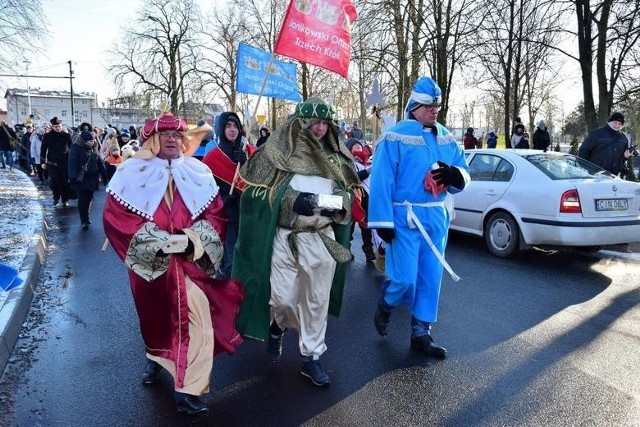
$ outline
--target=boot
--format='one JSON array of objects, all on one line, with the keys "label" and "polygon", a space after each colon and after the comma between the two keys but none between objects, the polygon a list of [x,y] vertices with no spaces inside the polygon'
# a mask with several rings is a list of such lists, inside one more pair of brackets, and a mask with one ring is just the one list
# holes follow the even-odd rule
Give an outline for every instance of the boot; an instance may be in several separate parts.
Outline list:
[{"label": "boot", "polygon": [[188,415],[197,415],[207,413],[209,410],[207,406],[198,397],[175,391],[174,394],[174,399],[176,403],[177,411],[179,413],[184,413]]},{"label": "boot", "polygon": [[433,339],[430,335],[426,335],[422,336],[411,336],[411,348],[418,351],[422,352],[430,356],[440,359],[445,359],[447,352],[445,348],[434,344]]},{"label": "boot", "polygon": [[151,385],[157,382],[160,377],[162,369],[160,365],[156,362],[148,359],[145,369],[143,373],[142,380],[143,385]]},{"label": "boot", "polygon": [[378,334],[384,337],[387,335],[387,330],[390,319],[391,311],[387,310],[382,307],[379,302],[374,316],[374,324]]},{"label": "boot", "polygon": [[365,255],[366,260],[369,261],[374,261],[376,260],[376,256],[373,250],[373,245],[368,245],[366,244],[361,246]]},{"label": "boot", "polygon": [[277,324],[274,319],[269,329],[269,337],[267,343],[267,353],[269,357],[272,362],[278,362],[281,357],[282,353],[282,341],[283,335],[285,331],[279,328]]}]

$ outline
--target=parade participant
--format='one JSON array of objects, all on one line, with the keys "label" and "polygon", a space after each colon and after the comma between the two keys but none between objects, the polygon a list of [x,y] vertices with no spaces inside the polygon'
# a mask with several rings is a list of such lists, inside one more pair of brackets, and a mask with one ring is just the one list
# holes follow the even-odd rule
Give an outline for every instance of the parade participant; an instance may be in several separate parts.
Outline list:
[{"label": "parade participant", "polygon": [[242,341],[234,326],[235,319],[243,293],[241,285],[233,280],[216,280],[213,275],[221,263],[226,220],[222,201],[215,180],[206,166],[190,156],[209,126],[188,131],[185,120],[165,112],[161,117],[147,120],[141,134],[145,144],[134,157],[121,164],[110,182],[103,216],[105,232],[116,253],[128,266],[130,283],[148,359],[142,382],[146,385],[156,383],[163,367],[174,379],[174,398],[179,412],[193,414],[207,412],[208,408],[198,397],[209,391],[214,355],[224,352],[232,353]]},{"label": "parade participant", "polygon": [[63,130],[62,123],[57,117],[53,117],[50,121],[53,130],[44,134],[41,147],[41,157],[40,161],[43,169],[47,170],[49,178],[49,184],[53,194],[54,207],[60,206],[60,202],[63,207],[68,206],[68,200],[72,192],[68,182],[68,152],[72,142],[71,136]]},{"label": "parade participant", "polygon": [[335,120],[335,107],[319,98],[312,97],[296,106],[295,114],[273,132],[267,143],[257,150],[239,172],[247,185],[242,195],[240,207],[240,231],[235,251],[233,276],[245,285],[245,296],[237,322],[238,329],[244,336],[267,340],[267,352],[273,362],[281,357],[283,332],[292,329],[299,334],[299,350],[302,356],[302,374],[318,386],[328,385],[332,381],[318,360],[327,348],[325,341],[328,313],[338,315],[342,300],[346,263],[352,259],[349,247],[352,205],[359,183],[349,150],[338,139],[339,129]]},{"label": "parade participant", "polygon": [[448,230],[452,214],[446,203],[447,194],[460,192],[470,180],[464,154],[451,133],[443,126],[436,122],[441,96],[441,90],[433,79],[421,76],[415,84],[405,110],[405,119],[385,132],[377,144],[373,163],[369,204],[369,227],[377,229],[378,236],[386,242],[386,259],[385,266],[387,277],[383,284],[374,320],[377,332],[382,336],[386,335],[392,309],[402,303],[407,304],[411,313],[411,348],[439,358],[446,358],[446,350],[434,344],[430,333],[431,323],[436,322],[443,266],[450,270],[444,258]]},{"label": "parade participant", "polygon": [[237,239],[239,222],[239,203],[241,191],[244,187],[243,183],[239,182],[238,168],[246,162],[248,155],[255,151],[255,147],[248,144],[243,136],[243,127],[237,114],[233,112],[222,112],[216,124],[216,132],[219,136],[219,142],[217,146],[206,154],[202,160],[211,170],[220,189],[220,194],[223,200],[228,223],[227,227],[223,260],[218,277],[224,279],[231,277],[234,247]]},{"label": "parade participant", "polygon": [[101,177],[103,183],[107,183],[107,173],[103,163],[100,158],[99,152],[97,148],[98,144],[92,131],[84,130],[71,146],[69,151],[68,168],[69,182],[76,192],[78,199],[78,211],[80,218],[82,229],[86,231],[91,223],[89,213],[94,193],[99,187]]}]

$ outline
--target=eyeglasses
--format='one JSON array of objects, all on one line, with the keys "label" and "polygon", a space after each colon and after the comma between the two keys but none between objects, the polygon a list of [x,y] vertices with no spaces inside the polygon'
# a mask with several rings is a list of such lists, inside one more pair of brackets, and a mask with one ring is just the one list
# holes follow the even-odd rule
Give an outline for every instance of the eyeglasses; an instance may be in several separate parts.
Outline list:
[{"label": "eyeglasses", "polygon": [[162,139],[167,139],[171,138],[178,139],[182,139],[183,135],[179,132],[174,132],[164,131],[159,133],[159,137]]},{"label": "eyeglasses", "polygon": [[429,111],[439,110],[441,108],[439,104],[435,104],[425,105],[423,103],[423,107]]}]

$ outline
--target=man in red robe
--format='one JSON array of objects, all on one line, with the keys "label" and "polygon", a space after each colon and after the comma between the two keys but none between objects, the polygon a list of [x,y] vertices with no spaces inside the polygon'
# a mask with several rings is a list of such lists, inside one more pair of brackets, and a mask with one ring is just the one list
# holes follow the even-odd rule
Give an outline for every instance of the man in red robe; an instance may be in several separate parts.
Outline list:
[{"label": "man in red robe", "polygon": [[233,280],[215,280],[214,276],[222,260],[226,220],[219,190],[208,167],[190,156],[198,145],[199,140],[210,128],[206,125],[187,132],[186,122],[173,114],[166,113],[155,119],[147,120],[142,131],[144,146],[134,157],[120,165],[110,182],[103,217],[105,233],[117,254],[128,266],[130,283],[148,359],[142,382],[147,385],[156,382],[163,368],[174,378],[174,398],[179,412],[194,414],[207,413],[208,407],[197,398],[209,391],[214,355],[224,351],[231,353],[242,341],[234,325],[243,293],[241,285]]}]

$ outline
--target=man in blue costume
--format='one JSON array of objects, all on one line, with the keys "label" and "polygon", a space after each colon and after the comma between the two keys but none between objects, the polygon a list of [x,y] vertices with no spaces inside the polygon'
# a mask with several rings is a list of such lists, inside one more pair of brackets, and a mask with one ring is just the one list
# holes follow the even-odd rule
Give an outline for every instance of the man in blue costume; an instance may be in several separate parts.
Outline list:
[{"label": "man in blue costume", "polygon": [[451,133],[436,121],[441,97],[441,90],[433,79],[421,76],[415,84],[405,110],[405,119],[387,131],[377,143],[372,170],[369,209],[369,227],[377,229],[378,234],[386,243],[386,277],[373,321],[380,336],[386,336],[392,309],[402,303],[407,304],[411,312],[411,347],[428,355],[442,359],[446,358],[446,349],[434,344],[430,333],[431,323],[436,322],[443,267],[457,280],[444,258],[448,229],[453,212],[447,200],[447,193],[456,193],[462,190],[470,180],[467,164],[462,150]]}]

